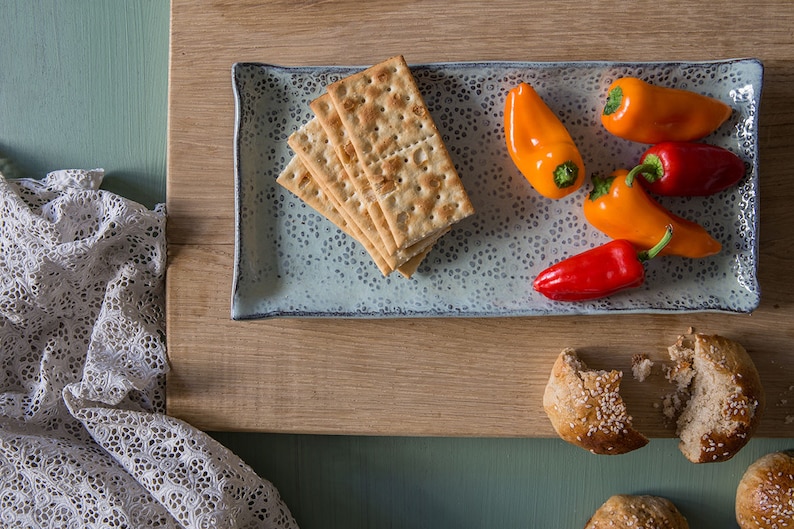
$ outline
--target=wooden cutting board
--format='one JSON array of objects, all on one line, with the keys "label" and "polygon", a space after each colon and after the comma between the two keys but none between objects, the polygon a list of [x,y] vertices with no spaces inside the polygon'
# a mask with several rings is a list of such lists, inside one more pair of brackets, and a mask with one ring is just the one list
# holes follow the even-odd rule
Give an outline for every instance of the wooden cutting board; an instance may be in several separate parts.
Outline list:
[{"label": "wooden cutting board", "polygon": [[[794,34],[794,5],[786,0],[763,2],[748,14],[734,2],[719,0],[705,4],[672,1],[638,2],[628,10],[620,3],[565,0],[551,5],[544,1],[458,2],[371,1],[363,2],[172,0],[167,207],[168,211],[167,336],[171,369],[167,385],[168,412],[203,429],[341,434],[542,437],[555,435],[541,407],[542,393],[552,364],[562,347],[576,347],[592,368],[624,370],[622,392],[637,427],[651,437],[673,436],[673,428],[664,422],[657,402],[670,389],[659,375],[641,384],[630,376],[630,355],[641,351],[661,360],[667,346],[688,329],[724,335],[742,342],[754,357],[767,392],[767,406],[759,436],[794,437],[794,281],[794,174],[790,161],[794,148]],[[230,319],[235,219],[233,143],[235,109],[231,85],[231,65],[240,60],[286,65],[369,64],[400,53],[411,63],[481,60],[565,61],[574,60],[652,61],[657,60],[705,60],[752,56],[765,62],[765,82],[760,115],[761,216],[759,270],[762,304],[753,315],[720,314],[620,315],[475,319],[395,319],[383,320],[275,319],[243,322]]]}]

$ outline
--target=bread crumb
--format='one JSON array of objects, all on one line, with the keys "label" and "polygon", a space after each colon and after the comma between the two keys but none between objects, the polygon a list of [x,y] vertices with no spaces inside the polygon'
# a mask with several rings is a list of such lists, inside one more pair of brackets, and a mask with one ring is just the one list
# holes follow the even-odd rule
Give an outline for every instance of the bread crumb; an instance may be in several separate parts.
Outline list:
[{"label": "bread crumb", "polygon": [[679,391],[666,394],[662,398],[662,411],[665,418],[671,422],[677,420],[684,406],[689,399],[689,393]]},{"label": "bread crumb", "polygon": [[651,373],[654,363],[654,362],[650,360],[646,354],[636,354],[632,356],[632,371],[634,378],[640,382],[644,382]]},{"label": "bread crumb", "polygon": [[677,342],[668,348],[670,359],[674,362],[674,366],[666,368],[666,377],[668,381],[676,385],[679,392],[686,392],[690,386],[695,375],[695,371],[693,367],[694,347],[691,337],[683,336],[679,336]]},{"label": "bread crumb", "polygon": [[794,424],[794,415],[787,415],[785,419],[785,424],[789,425],[790,424]]}]

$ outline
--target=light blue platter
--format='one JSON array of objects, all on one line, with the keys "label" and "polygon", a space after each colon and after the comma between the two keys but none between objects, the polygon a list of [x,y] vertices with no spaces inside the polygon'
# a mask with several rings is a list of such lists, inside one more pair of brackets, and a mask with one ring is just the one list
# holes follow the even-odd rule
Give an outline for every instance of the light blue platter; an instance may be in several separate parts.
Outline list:
[{"label": "light blue platter", "polygon": [[[439,241],[411,280],[396,274],[384,278],[362,247],[274,182],[292,154],[286,142],[287,136],[312,117],[308,102],[322,94],[327,84],[362,69],[358,67],[284,67],[253,63],[236,63],[232,70],[236,109],[235,151],[236,193],[236,240],[231,314],[235,320],[280,316],[321,317],[370,317],[515,316],[644,312],[648,313],[698,311],[752,312],[759,304],[760,294],[756,275],[758,252],[758,116],[763,74],[762,64],[755,58],[693,63],[609,63],[605,62],[533,63],[513,62],[410,65],[477,213],[459,224]],[[533,290],[531,284],[538,273],[554,262],[609,240],[586,223],[581,206],[590,188],[589,176],[633,167],[647,146],[615,138],[603,129],[599,116],[609,84],[620,76],[637,76],[655,84],[694,90],[727,101],[735,110],[728,122],[704,141],[731,149],[747,163],[747,176],[737,187],[707,198],[661,198],[660,202],[675,213],[700,223],[724,245],[721,254],[704,259],[661,257],[648,263],[646,284],[602,300],[580,303],[551,302]],[[537,194],[512,164],[504,145],[502,112],[507,91],[523,80],[531,84],[568,127],[585,160],[588,178],[582,189],[567,198],[554,202]]]}]

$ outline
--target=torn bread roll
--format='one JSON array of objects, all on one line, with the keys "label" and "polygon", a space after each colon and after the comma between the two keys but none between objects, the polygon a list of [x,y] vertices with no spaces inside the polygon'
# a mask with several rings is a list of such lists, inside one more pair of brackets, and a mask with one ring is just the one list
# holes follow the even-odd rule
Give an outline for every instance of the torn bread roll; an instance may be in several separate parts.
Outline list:
[{"label": "torn bread roll", "polygon": [[794,527],[794,451],[782,451],[764,455],[749,466],[741,479],[737,488],[735,503],[736,521],[741,529],[778,529]]},{"label": "torn bread roll", "polygon": [[596,454],[614,455],[626,453],[646,445],[649,439],[632,428],[632,420],[619,393],[619,386],[623,372],[590,370],[572,348],[566,348],[559,355],[554,364],[543,398],[543,406],[555,430],[562,439]]},{"label": "torn bread roll", "polygon": [[671,501],[663,497],[647,495],[614,495],[607,500],[593,515],[586,524],[585,529],[639,529],[643,528],[666,529],[689,529],[688,522]]},{"label": "torn bread roll", "polygon": [[679,448],[686,458],[695,463],[726,461],[731,458],[749,441],[760,421],[765,402],[763,390],[757,370],[750,356],[742,345],[729,339],[715,335],[694,334],[680,337],[677,343],[669,348],[670,357],[675,364],[668,374],[668,379],[677,385],[678,391],[670,402],[680,402],[683,408],[677,418],[676,435],[680,438]]}]

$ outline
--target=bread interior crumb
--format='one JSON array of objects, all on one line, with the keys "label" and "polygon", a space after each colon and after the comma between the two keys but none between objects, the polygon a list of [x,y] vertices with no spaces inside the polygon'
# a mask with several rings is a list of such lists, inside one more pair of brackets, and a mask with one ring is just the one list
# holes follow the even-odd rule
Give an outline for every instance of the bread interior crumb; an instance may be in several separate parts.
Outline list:
[{"label": "bread interior crumb", "polygon": [[[697,457],[701,446],[701,437],[704,432],[712,431],[718,428],[721,422],[721,416],[714,413],[714,410],[724,409],[725,405],[720,399],[723,391],[714,391],[714,389],[724,384],[724,380],[720,380],[715,374],[713,370],[704,365],[705,361],[696,356],[691,369],[697,376],[697,381],[690,386],[690,396],[678,418],[676,435],[681,439],[682,446],[692,451],[693,457]],[[690,402],[698,405],[686,405]]]},{"label": "bread interior crumb", "polygon": [[654,363],[646,354],[636,354],[632,356],[632,373],[635,379],[640,382],[644,382],[651,374]]}]

